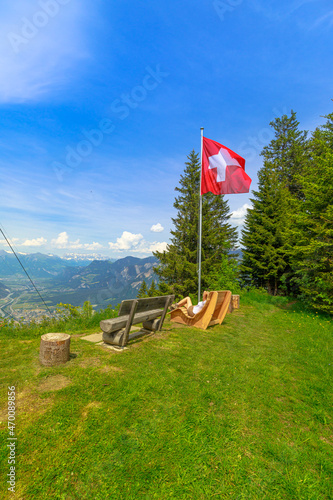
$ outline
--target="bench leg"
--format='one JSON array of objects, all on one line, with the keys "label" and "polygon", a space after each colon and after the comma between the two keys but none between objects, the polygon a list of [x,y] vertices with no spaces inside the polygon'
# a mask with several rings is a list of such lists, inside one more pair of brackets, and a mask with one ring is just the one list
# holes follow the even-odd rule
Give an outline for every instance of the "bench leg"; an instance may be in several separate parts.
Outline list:
[{"label": "bench leg", "polygon": [[157,331],[160,331],[163,325],[164,321],[165,318],[168,310],[169,304],[170,306],[174,298],[174,296],[169,296],[169,299],[166,301],[165,306],[163,312],[159,321],[159,323]]},{"label": "bench leg", "polygon": [[122,346],[123,341],[125,333],[125,329],[122,329],[115,332],[109,333],[103,332],[103,341],[108,344],[119,346]]},{"label": "bench leg", "polygon": [[134,300],[136,301],[133,301],[132,307],[129,315],[127,323],[125,328],[124,335],[122,339],[121,347],[123,347],[127,344],[129,336],[129,334],[133,319],[137,308],[138,302],[138,300]]}]

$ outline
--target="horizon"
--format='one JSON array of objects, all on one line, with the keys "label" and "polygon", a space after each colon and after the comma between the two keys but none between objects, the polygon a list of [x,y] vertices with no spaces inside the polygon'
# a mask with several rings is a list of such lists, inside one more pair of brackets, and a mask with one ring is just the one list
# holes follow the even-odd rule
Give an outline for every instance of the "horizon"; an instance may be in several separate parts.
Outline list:
[{"label": "horizon", "polygon": [[[253,179],[249,194],[227,195],[231,216],[230,222],[240,233],[247,208],[251,207],[252,191],[257,189],[257,173],[262,165],[261,150],[274,138],[269,122],[295,110],[302,130],[312,130],[324,123],[324,118],[332,109],[332,74],[330,70],[333,17],[332,4],[327,0],[275,0],[267,4],[265,0],[196,2],[170,3],[165,0],[101,5],[90,0],[83,0],[79,4],[70,0],[40,0],[34,4],[18,1],[0,6],[2,34],[0,52],[3,62],[0,74],[0,105],[2,110],[0,168],[0,225],[11,242],[23,253],[65,254],[70,252],[97,253],[116,260],[130,253],[144,259],[156,250],[163,251],[170,240],[175,196],[188,154],[193,150],[200,153],[200,128],[204,126],[204,136],[225,145],[246,159],[245,171]],[[6,243],[0,235],[0,249],[6,249]]]},{"label": "horizon", "polygon": [[[70,253],[61,255],[54,253],[45,253],[40,251],[30,252],[26,252],[14,251],[18,255],[41,255],[49,257],[54,257],[59,258],[63,260],[76,260],[77,257],[79,261],[80,260],[100,260],[102,261],[111,260],[115,261],[123,259],[130,258],[142,260],[152,258],[157,258],[152,255],[149,255],[145,257],[140,257],[133,255],[124,255],[118,258],[114,258],[99,254],[94,254]],[[15,259],[15,254],[11,250],[7,250],[3,248],[0,248],[0,255],[2,251],[13,256]]]}]

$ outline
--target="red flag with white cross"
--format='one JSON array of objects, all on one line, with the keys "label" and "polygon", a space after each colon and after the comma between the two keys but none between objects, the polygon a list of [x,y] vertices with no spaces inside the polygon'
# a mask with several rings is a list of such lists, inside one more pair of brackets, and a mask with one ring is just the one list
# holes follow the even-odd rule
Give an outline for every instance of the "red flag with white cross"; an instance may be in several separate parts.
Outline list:
[{"label": "red flag with white cross", "polygon": [[201,195],[211,192],[216,195],[225,194],[248,193],[250,189],[251,179],[245,172],[245,159],[230,149],[215,141],[203,137],[202,171],[201,176]]}]

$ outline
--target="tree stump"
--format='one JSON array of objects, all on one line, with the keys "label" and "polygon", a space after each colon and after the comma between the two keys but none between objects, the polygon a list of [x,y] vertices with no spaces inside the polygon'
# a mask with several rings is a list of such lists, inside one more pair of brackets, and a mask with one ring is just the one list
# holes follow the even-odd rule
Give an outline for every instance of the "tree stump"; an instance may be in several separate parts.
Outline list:
[{"label": "tree stump", "polygon": [[51,366],[66,363],[70,358],[70,335],[62,333],[48,333],[41,336],[40,353],[39,357],[41,364],[47,366]]},{"label": "tree stump", "polygon": [[240,297],[239,295],[232,295],[231,300],[233,307],[233,309],[239,309],[239,305]]},{"label": "tree stump", "polygon": [[230,313],[232,313],[234,309],[238,309],[239,307],[239,302],[240,296],[238,295],[232,295],[231,298],[228,311]]}]

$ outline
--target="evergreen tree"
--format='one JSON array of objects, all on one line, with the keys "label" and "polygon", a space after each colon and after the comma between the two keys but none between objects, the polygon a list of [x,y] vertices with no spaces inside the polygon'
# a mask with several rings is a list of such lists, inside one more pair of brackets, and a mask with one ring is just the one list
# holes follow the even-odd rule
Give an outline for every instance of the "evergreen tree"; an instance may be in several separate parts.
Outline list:
[{"label": "evergreen tree", "polygon": [[137,297],[137,298],[141,298],[148,297],[148,290],[147,285],[144,279],[143,281],[138,292]]},{"label": "evergreen tree", "polygon": [[261,154],[264,158],[266,163],[274,164],[275,168],[279,174],[279,179],[285,187],[289,189],[290,193],[298,198],[302,198],[301,187],[298,179],[304,167],[307,157],[307,132],[299,131],[299,123],[297,120],[295,111],[291,111],[290,117],[284,114],[281,118],[277,118],[269,124],[275,131],[275,137],[268,146],[264,147]]},{"label": "evergreen tree", "polygon": [[151,297],[158,296],[158,291],[155,284],[155,283],[153,279],[150,287],[148,291],[148,297]]},{"label": "evergreen tree", "polygon": [[310,159],[303,173],[299,178],[305,198],[298,204],[299,211],[296,217],[296,225],[292,232],[294,244],[291,254],[293,266],[302,297],[311,305],[319,309],[333,314],[333,182],[333,113],[326,117],[327,121],[325,125],[315,130],[310,141]]},{"label": "evergreen tree", "polygon": [[216,290],[230,290],[234,294],[240,293],[239,272],[239,267],[236,259],[223,255],[221,261],[219,268],[213,270],[209,275],[209,289]]},{"label": "evergreen tree", "polygon": [[162,280],[160,280],[158,284],[158,295],[170,295],[173,293],[172,288],[172,287]]},{"label": "evergreen tree", "polygon": [[264,164],[258,173],[259,183],[259,190],[254,192],[253,207],[247,214],[242,235],[242,243],[244,247],[241,269],[241,275],[245,283],[267,288],[270,294],[275,294],[283,288],[288,293],[292,293],[293,273],[290,263],[290,252],[291,242],[289,230],[293,222],[297,205],[296,200],[301,200],[304,196],[299,179],[306,162],[307,134],[298,130],[299,123],[296,118],[296,114],[292,111],[290,118],[286,115],[276,119],[270,125],[275,129],[275,138],[263,150],[261,154],[264,158]]},{"label": "evergreen tree", "polygon": [[[180,194],[176,197],[174,204],[178,214],[172,220],[174,228],[171,232],[172,236],[171,243],[165,252],[154,252],[160,263],[154,272],[161,278],[161,282],[168,286],[171,293],[175,293],[177,297],[196,293],[198,288],[197,260],[198,250],[199,191],[200,183],[200,162],[198,156],[193,150],[188,157],[183,174],[180,179],[180,185],[174,189]],[[202,289],[208,288],[209,273],[215,268],[219,267],[223,255],[227,255],[230,249],[235,247],[237,239],[236,229],[232,228],[228,222],[229,216],[229,207],[223,196],[216,196],[208,193],[203,196],[202,219]]]},{"label": "evergreen tree", "polygon": [[270,294],[276,295],[281,284],[281,279],[287,267],[287,257],[288,249],[285,239],[286,231],[288,226],[289,192],[279,181],[279,173],[275,167],[267,163],[258,173],[259,181],[259,191],[253,193],[255,198],[251,199],[253,206],[247,213],[242,234],[242,243],[244,247],[241,268],[241,276],[245,284],[266,288]]}]

